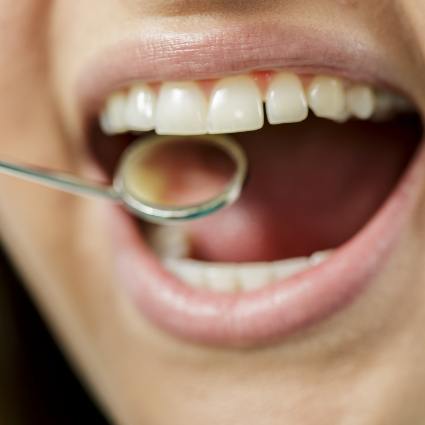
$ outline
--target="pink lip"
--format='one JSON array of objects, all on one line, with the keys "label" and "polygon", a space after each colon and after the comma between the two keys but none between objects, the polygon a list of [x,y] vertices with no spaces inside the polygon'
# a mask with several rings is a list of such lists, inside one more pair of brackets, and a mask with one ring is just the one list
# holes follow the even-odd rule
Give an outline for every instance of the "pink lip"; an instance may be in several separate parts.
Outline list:
[{"label": "pink lip", "polygon": [[143,241],[132,219],[119,208],[108,209],[117,261],[119,278],[127,291],[142,313],[161,328],[177,336],[200,343],[238,347],[271,343],[328,317],[347,306],[369,286],[396,245],[402,229],[413,211],[419,196],[425,168],[425,150],[423,142],[420,151],[390,197],[376,215],[354,238],[338,249],[322,264],[286,280],[252,293],[236,294],[218,294],[190,288],[167,272]]}]

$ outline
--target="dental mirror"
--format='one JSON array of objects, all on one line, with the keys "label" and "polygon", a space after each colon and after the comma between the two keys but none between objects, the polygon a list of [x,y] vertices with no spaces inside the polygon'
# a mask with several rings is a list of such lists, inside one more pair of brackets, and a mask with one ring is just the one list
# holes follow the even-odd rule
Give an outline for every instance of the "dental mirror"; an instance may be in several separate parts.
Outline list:
[{"label": "dental mirror", "polygon": [[84,180],[75,176],[38,167],[0,161],[0,173],[11,175],[40,183],[61,190],[79,195],[104,198],[122,204],[131,212],[141,218],[154,223],[172,223],[200,218],[213,213],[236,201],[242,191],[247,175],[247,159],[242,149],[232,137],[219,135],[184,136],[154,136],[138,139],[127,148],[122,155],[111,186],[106,186]]}]

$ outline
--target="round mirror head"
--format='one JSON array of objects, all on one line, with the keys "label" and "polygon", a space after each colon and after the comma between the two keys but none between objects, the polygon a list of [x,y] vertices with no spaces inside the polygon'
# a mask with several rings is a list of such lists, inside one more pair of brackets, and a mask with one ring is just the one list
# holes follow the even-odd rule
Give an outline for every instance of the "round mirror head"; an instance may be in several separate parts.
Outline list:
[{"label": "round mirror head", "polygon": [[114,187],[129,210],[147,221],[160,222],[172,222],[196,219],[210,214],[232,203],[239,197],[247,175],[247,161],[244,153],[236,141],[228,136],[216,135],[204,136],[154,136],[137,140],[123,153],[114,182]]}]

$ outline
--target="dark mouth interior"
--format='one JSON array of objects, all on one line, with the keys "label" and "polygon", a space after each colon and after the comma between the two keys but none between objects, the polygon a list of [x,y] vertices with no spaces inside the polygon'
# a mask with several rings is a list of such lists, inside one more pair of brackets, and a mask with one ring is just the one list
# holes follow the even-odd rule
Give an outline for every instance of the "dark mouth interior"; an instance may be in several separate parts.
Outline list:
[{"label": "dark mouth interior", "polygon": [[[379,208],[392,191],[411,160],[421,141],[422,126],[419,114],[403,114],[387,122],[358,121],[353,120],[340,124],[310,116],[304,123],[272,126],[267,124],[259,131],[233,134],[247,153],[250,165],[250,178],[242,196],[236,204],[207,218],[184,224],[190,237],[192,249],[191,257],[207,261],[234,262],[271,261],[293,257],[308,256],[315,252],[335,248],[348,240],[360,230]],[[94,158],[111,177],[122,152],[136,136],[130,135],[115,137],[104,136],[97,127],[91,138],[91,147]]]}]

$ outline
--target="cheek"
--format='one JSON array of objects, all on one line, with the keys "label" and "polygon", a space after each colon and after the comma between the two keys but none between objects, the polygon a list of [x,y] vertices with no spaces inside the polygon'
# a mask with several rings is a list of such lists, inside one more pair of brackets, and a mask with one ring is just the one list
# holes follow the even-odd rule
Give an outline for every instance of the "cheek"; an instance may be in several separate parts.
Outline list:
[{"label": "cheek", "polygon": [[[418,81],[417,88],[417,97],[419,105],[422,107],[422,111],[425,111],[425,82],[424,78],[425,72],[425,3],[421,0],[399,0],[397,3],[401,26],[399,33],[407,37],[405,43],[414,58],[412,63],[416,63],[415,68],[417,72],[415,81]],[[424,253],[421,257],[425,256],[425,248],[424,250],[425,238],[420,235],[425,235],[425,193],[424,193],[418,210],[417,219],[415,223],[417,231],[414,236],[415,240],[417,238],[421,248],[415,251]],[[418,273],[418,275],[423,275],[423,273]],[[425,275],[422,280],[425,281]]]},{"label": "cheek", "polygon": [[425,3],[420,0],[398,0],[396,3],[400,14],[403,20],[407,20],[406,24],[411,25],[407,34],[412,34],[412,30],[417,36],[420,41],[421,46],[423,51],[425,51],[425,28],[424,24],[425,20]]},{"label": "cheek", "polygon": [[[0,153],[3,157],[47,166],[66,166],[68,162],[64,153],[64,142],[62,134],[61,122],[57,117],[57,110],[51,96],[50,65],[48,37],[51,1],[20,0],[18,3],[13,0],[0,0],[0,126]],[[15,184],[12,180],[7,179],[9,185]]]},{"label": "cheek", "polygon": [[419,70],[418,81],[421,81],[421,88],[422,92],[425,92],[425,84],[423,84],[423,77],[425,70],[425,2],[418,0],[399,0],[397,3],[397,11],[399,18],[400,29],[397,33],[403,38],[408,51],[410,52],[413,60],[408,63],[414,63],[418,66],[414,67]]},{"label": "cheek", "polygon": [[[69,159],[65,152],[65,146],[60,123],[56,117],[55,106],[50,97],[50,83],[48,79],[48,60],[46,36],[49,1],[41,2],[30,0],[0,0],[0,150],[0,158],[62,169],[69,169]],[[27,233],[36,228],[54,212],[45,207],[52,203],[59,204],[57,200],[59,195],[28,183],[0,175],[0,229],[2,236],[14,242],[18,233]],[[26,245],[30,244],[28,235]]]},{"label": "cheek", "polygon": [[43,31],[35,29],[45,27],[44,23],[46,6],[30,0],[23,0],[18,3],[11,0],[0,0],[0,52],[0,87],[2,95],[0,101],[0,127],[2,131],[0,135],[0,148],[2,152],[19,153],[23,148],[30,149],[31,141],[38,136],[36,127],[40,120],[40,115],[46,110],[45,99],[46,95],[41,88],[46,86],[42,76],[45,69],[45,47]]}]

